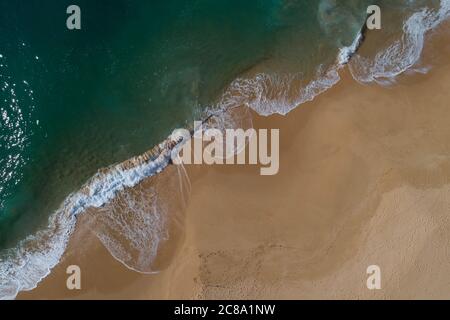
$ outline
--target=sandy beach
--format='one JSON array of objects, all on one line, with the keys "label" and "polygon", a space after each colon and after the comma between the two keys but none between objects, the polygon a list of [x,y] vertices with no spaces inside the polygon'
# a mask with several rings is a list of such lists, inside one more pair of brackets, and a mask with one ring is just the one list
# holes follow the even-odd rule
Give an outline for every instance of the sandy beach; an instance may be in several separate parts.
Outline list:
[{"label": "sandy beach", "polygon": [[[258,166],[186,166],[192,185],[187,203],[177,200],[181,195],[167,186],[165,197],[173,199],[170,239],[161,250],[156,266],[163,270],[155,274],[140,274],[128,269],[113,258],[92,233],[92,224],[87,215],[81,217],[64,259],[35,290],[19,294],[18,299],[105,299],[342,299],[387,299],[450,298],[450,122],[450,64],[448,59],[450,48],[437,38],[426,48],[425,57],[433,67],[427,74],[403,75],[393,86],[363,85],[353,80],[346,67],[341,73],[341,81],[334,87],[314,100],[299,107],[286,116],[261,117],[253,113],[254,128],[280,128],[280,172],[274,176],[260,176]],[[82,269],[82,290],[69,291],[66,287],[66,267],[75,264]],[[366,268],[377,264],[381,270],[381,290],[368,290]],[[172,166],[156,179],[150,178],[138,187],[143,189],[177,176],[177,168]]]}]

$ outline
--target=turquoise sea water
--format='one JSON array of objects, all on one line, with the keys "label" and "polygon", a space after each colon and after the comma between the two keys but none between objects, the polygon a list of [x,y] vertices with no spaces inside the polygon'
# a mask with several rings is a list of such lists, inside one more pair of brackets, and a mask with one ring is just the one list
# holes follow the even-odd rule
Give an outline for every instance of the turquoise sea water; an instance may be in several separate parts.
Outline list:
[{"label": "turquoise sea water", "polygon": [[[58,0],[0,0],[0,250],[16,247],[20,241],[47,226],[48,219],[71,193],[75,192],[101,168],[123,161],[146,151],[164,139],[174,128],[182,126],[201,116],[207,108],[216,104],[227,87],[244,74],[255,72],[268,75],[283,75],[269,81],[271,95],[257,101],[269,101],[271,109],[261,105],[262,114],[283,113],[283,100],[271,99],[277,90],[307,94],[298,88],[285,87],[289,77],[301,77],[296,85],[309,83],[334,65],[341,49],[352,45],[365,20],[367,5],[376,3],[390,10],[386,40],[401,32],[407,18],[424,6],[438,8],[448,1],[377,1],[355,0],[329,1],[295,0],[176,0],[156,1],[128,0],[76,0],[81,9],[82,30],[71,31],[66,28],[66,8],[74,1]],[[380,71],[380,78],[396,74],[392,67],[375,63],[371,55],[374,70]],[[365,78],[360,64],[353,67],[362,82]],[[9,252],[1,256],[1,263],[9,263]],[[261,85],[250,80],[247,85]],[[280,105],[281,110],[274,110],[274,105]],[[335,79],[327,79],[331,86]]]}]

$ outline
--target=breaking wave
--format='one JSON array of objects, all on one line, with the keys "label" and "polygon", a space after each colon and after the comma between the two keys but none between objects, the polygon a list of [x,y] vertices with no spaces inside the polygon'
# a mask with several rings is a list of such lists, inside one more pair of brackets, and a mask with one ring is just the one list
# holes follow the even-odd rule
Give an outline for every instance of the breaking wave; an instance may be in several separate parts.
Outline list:
[{"label": "breaking wave", "polygon": [[77,215],[89,208],[100,208],[113,199],[122,190],[135,186],[144,179],[160,172],[170,163],[170,150],[168,146],[169,141],[165,141],[145,154],[122,163],[100,171],[93,177],[77,192],[69,196],[60,207],[49,219],[48,227],[21,241],[17,247],[6,250],[0,255],[0,299],[13,299],[21,291],[33,290],[39,282],[49,274],[51,269],[58,263],[65,250],[71,235],[75,227]]},{"label": "breaking wave", "polygon": [[435,10],[425,7],[414,13],[405,21],[401,38],[395,41],[387,47],[376,54],[375,58],[369,59],[356,54],[349,65],[352,76],[359,82],[364,83],[376,82],[380,84],[390,83],[397,76],[414,66],[420,59],[424,46],[426,33],[435,28],[450,16],[450,0],[441,0],[439,9]]}]

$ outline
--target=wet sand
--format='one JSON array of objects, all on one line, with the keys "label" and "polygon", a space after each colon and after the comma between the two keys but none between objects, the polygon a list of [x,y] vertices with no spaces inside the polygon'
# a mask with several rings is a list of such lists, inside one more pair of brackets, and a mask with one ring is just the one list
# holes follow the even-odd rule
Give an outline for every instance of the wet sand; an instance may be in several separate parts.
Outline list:
[{"label": "wet sand", "polygon": [[[187,168],[192,184],[191,195],[186,207],[179,206],[171,238],[157,264],[164,270],[156,274],[143,275],[127,269],[112,257],[91,232],[91,225],[82,217],[63,260],[35,290],[18,295],[22,299],[55,299],[76,298],[99,299],[198,299],[295,299],[450,298],[450,104],[450,66],[448,58],[449,47],[444,47],[441,55],[428,54],[435,67],[427,74],[402,76],[397,84],[390,87],[367,86],[356,83],[346,69],[341,73],[342,79],[337,85],[311,102],[301,106],[286,116],[261,117],[254,114],[254,128],[280,128],[280,170],[277,176],[260,176],[258,166],[191,166]],[[66,267],[73,264],[80,265],[82,272],[82,291],[66,290]],[[366,268],[377,264],[381,270],[381,290],[368,290]],[[176,168],[170,167],[159,179],[176,174]],[[142,187],[153,184],[151,177]]]}]

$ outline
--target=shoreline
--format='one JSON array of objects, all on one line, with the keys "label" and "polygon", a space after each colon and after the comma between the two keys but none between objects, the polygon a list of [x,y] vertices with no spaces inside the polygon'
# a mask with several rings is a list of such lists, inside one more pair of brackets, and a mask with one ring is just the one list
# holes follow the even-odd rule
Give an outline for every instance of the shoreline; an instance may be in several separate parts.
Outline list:
[{"label": "shoreline", "polygon": [[[48,278],[32,291],[19,294],[19,298],[203,298],[237,298],[237,292],[248,298],[375,298],[405,297],[398,287],[388,287],[388,293],[371,292],[364,288],[365,269],[354,261],[370,262],[371,258],[378,256],[396,283],[419,278],[416,262],[445,274],[445,267],[425,262],[423,256],[430,253],[433,262],[442,259],[434,252],[421,254],[419,250],[433,244],[426,237],[436,237],[446,244],[449,239],[440,231],[449,221],[438,209],[431,222],[419,212],[410,208],[398,213],[395,208],[411,203],[423,211],[430,211],[436,203],[445,207],[449,169],[447,142],[438,139],[446,130],[442,125],[449,116],[442,104],[446,97],[449,66],[430,70],[430,74],[400,78],[400,83],[389,89],[356,84],[345,69],[338,84],[312,101],[293,111],[286,117],[276,115],[266,118],[255,115],[255,127],[281,128],[281,175],[264,180],[258,177],[255,168],[241,167],[187,168],[192,181],[192,194],[185,213],[181,213],[178,222],[179,239],[161,260],[164,271],[154,275],[141,275],[127,270],[107,252],[93,236],[87,241],[90,230],[78,226],[63,259]],[[65,266],[70,263],[79,264],[86,275],[86,288],[80,293],[68,291],[65,287]],[[398,258],[393,253],[406,249],[400,257],[408,261],[397,270],[389,270]],[[421,297],[420,281],[411,281],[410,297]],[[426,98],[420,96],[420,91],[433,101],[435,110],[425,110]],[[446,293],[433,279],[429,279],[437,289],[433,294],[444,298]],[[400,234],[396,242],[399,248],[388,251],[393,234]],[[407,232],[418,235],[418,244],[409,244]],[[445,159],[433,159],[429,152],[442,152]],[[440,125],[429,129],[425,124],[436,118]],[[371,99],[384,101],[385,107],[370,103]],[[336,287],[338,282],[342,290],[328,291],[324,288]],[[377,244],[374,251],[367,245],[374,239]],[[397,212],[394,220],[384,212]],[[88,248],[78,248],[80,238]],[[411,113],[413,104],[417,109],[418,116]],[[358,281],[351,281],[353,274],[358,274]],[[406,136],[399,127],[413,134]],[[383,237],[376,234],[372,229],[384,233]],[[368,189],[376,195],[367,197]],[[362,106],[355,105],[355,100],[361,101]],[[235,199],[231,204],[225,198]],[[438,248],[438,254],[447,254]],[[292,201],[296,197],[304,201]],[[261,203],[254,202],[257,196]],[[404,121],[405,114],[410,121]]]}]

